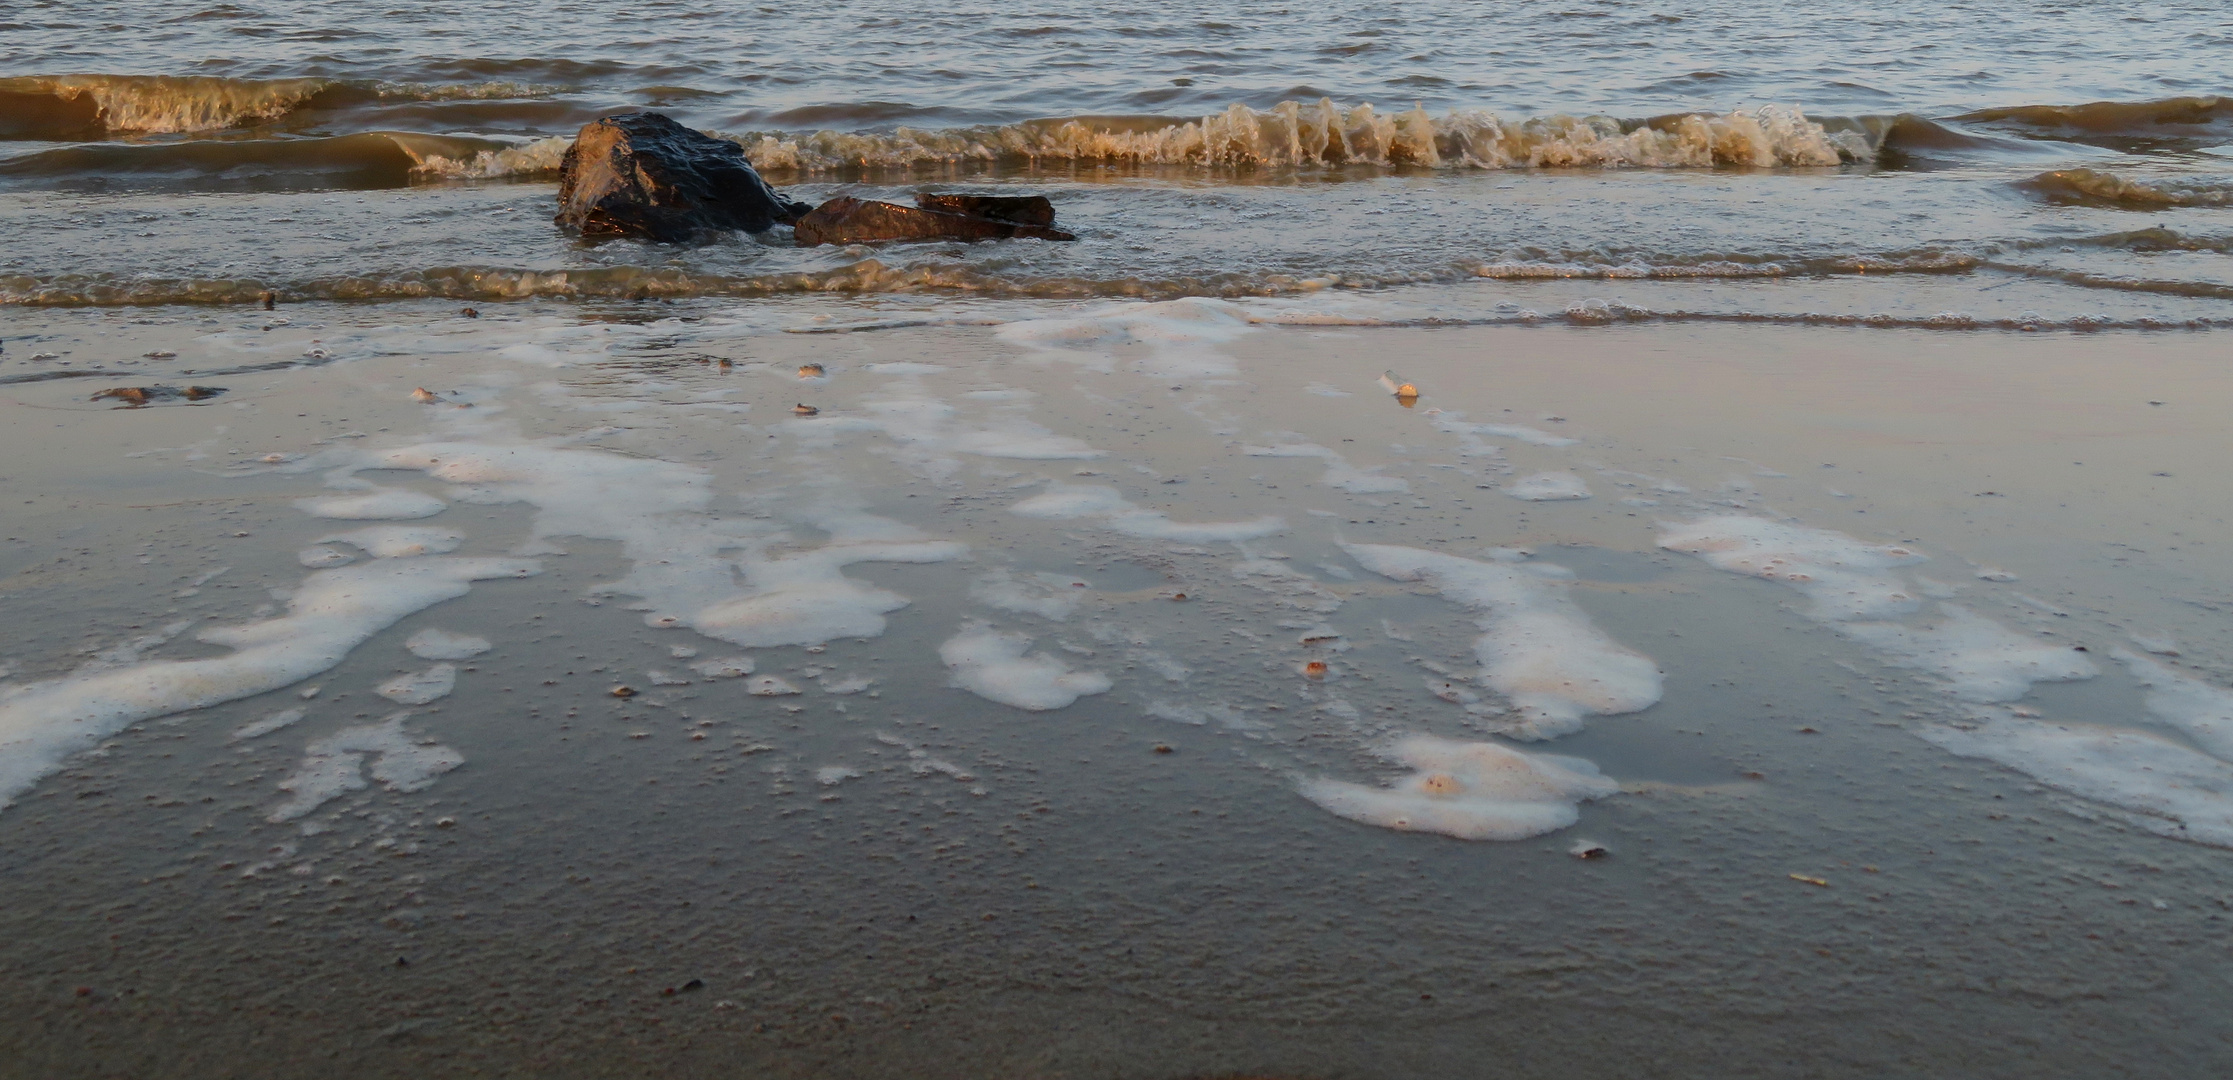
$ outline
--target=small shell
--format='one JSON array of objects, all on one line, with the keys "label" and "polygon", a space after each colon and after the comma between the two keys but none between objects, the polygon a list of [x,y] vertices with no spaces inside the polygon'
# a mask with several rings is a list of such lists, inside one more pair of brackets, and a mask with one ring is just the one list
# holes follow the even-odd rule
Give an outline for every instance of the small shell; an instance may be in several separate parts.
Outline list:
[{"label": "small shell", "polygon": [[818,415],[820,410],[817,407],[801,403],[794,405],[793,411],[795,415],[806,417]]},{"label": "small shell", "polygon": [[411,397],[416,401],[422,403],[433,403],[440,400],[438,395],[422,387],[417,387],[411,393]]},{"label": "small shell", "polygon": [[611,696],[618,698],[629,698],[635,696],[638,692],[631,687],[625,685],[621,685],[613,688],[610,692]]},{"label": "small shell", "polygon": [[803,379],[821,378],[827,374],[823,364],[817,363],[808,363],[800,366],[798,370],[798,376]]}]

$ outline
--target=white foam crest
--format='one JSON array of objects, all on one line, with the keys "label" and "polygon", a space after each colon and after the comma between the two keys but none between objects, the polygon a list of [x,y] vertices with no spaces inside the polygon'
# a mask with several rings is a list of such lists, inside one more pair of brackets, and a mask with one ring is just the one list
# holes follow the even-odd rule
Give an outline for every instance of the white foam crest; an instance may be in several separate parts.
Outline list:
[{"label": "white foam crest", "polygon": [[159,661],[30,684],[0,697],[0,800],[12,801],[66,759],[137,721],[270,692],[335,667],[358,644],[415,612],[467,593],[473,581],[535,574],[540,566],[526,560],[438,558],[365,564],[311,573],[294,593],[286,616],[237,626],[205,629],[199,639],[237,650],[228,656],[186,661]]},{"label": "white foam crest", "polygon": [[463,534],[448,530],[413,526],[389,525],[368,527],[320,538],[320,543],[346,543],[378,558],[394,558],[433,554],[446,554],[456,550],[463,542]]},{"label": "white foam crest", "polygon": [[1592,497],[1584,480],[1577,474],[1565,471],[1548,471],[1527,476],[1508,483],[1502,489],[1508,496],[1526,501],[1571,501],[1588,499]]},{"label": "white foam crest", "polygon": [[2143,701],[2150,714],[2181,731],[2207,752],[2223,760],[2233,763],[2233,691],[2181,675],[2166,666],[2122,648],[2110,652],[2148,692]]},{"label": "white foam crest", "polygon": [[0,80],[0,89],[34,90],[71,100],[89,95],[97,104],[102,124],[110,130],[152,133],[178,133],[218,129],[254,121],[275,119],[334,84],[327,80],[310,78],[258,81],[199,76],[77,75]]},{"label": "white foam crest", "polygon": [[1300,786],[1301,794],[1324,809],[1348,820],[1404,831],[1428,832],[1470,840],[1520,840],[1566,828],[1578,820],[1577,803],[1616,794],[1620,788],[1587,760],[1565,756],[1528,753],[1497,744],[1415,736],[1396,741],[1385,753],[1388,758],[1416,770],[1386,789],[1321,778],[1305,779]]},{"label": "white foam crest", "polygon": [[398,488],[375,488],[369,491],[354,494],[300,499],[293,504],[299,509],[316,517],[350,520],[379,519],[415,519],[429,517],[441,512],[448,507],[442,500],[414,491]]},{"label": "white foam crest", "polygon": [[1002,632],[981,626],[965,626],[960,633],[940,644],[939,656],[951,671],[953,685],[991,701],[1030,711],[1042,711],[1066,707],[1079,697],[1106,692],[1113,685],[1107,676],[1096,672],[1072,672],[1062,661],[1041,653],[1027,654],[1033,640],[1028,635]]},{"label": "white foam crest", "polygon": [[2002,717],[1971,730],[1949,727],[1924,728],[1916,734],[1958,755],[1991,760],[2020,771],[2062,791],[2128,811],[2124,819],[2159,835],[2233,848],[2233,765],[2151,734]]},{"label": "white foam crest", "polygon": [[1186,543],[1237,542],[1271,535],[1286,530],[1284,518],[1268,515],[1237,522],[1184,523],[1171,521],[1166,514],[1141,509],[1123,498],[1113,487],[1052,483],[1047,491],[1010,506],[1011,513],[1026,517],[1056,520],[1097,519],[1103,527],[1124,535]]},{"label": "white foam crest", "polygon": [[1838,627],[1843,634],[1883,652],[1894,665],[1927,671],[1947,679],[1949,692],[1961,700],[1982,703],[2014,701],[2024,696],[2035,682],[2085,680],[2100,672],[2088,658],[2064,644],[2051,644],[2022,635],[1956,604],[1940,603],[1941,621],[1917,628],[1893,623],[1847,623]]},{"label": "white foam crest", "polygon": [[573,138],[565,136],[555,136],[501,149],[480,149],[468,158],[456,158],[416,145],[408,139],[398,139],[398,143],[414,160],[413,172],[424,176],[451,179],[484,179],[558,172],[565,154],[572,146]]},{"label": "white foam crest", "polygon": [[416,741],[402,728],[408,712],[394,714],[375,724],[349,728],[308,743],[305,756],[295,772],[278,785],[291,796],[271,811],[267,819],[275,823],[298,819],[332,799],[367,786],[363,773],[366,756],[371,755],[370,776],[391,791],[407,793],[422,790],[464,762],[463,756],[449,747]]},{"label": "white foam crest", "polygon": [[1409,493],[1409,483],[1401,478],[1384,476],[1368,470],[1361,470],[1350,464],[1344,456],[1328,448],[1314,444],[1289,443],[1266,446],[1245,446],[1242,451],[1249,456],[1284,457],[1310,457],[1322,459],[1327,467],[1320,481],[1327,486],[1357,494],[1386,494]]},{"label": "white foam crest", "polygon": [[844,502],[841,491],[815,491],[793,516],[828,533],[831,542],[813,549],[771,556],[767,549],[789,537],[779,529],[750,519],[722,519],[710,515],[710,477],[704,470],[673,463],[547,443],[427,443],[366,454],[359,467],[418,469],[442,481],[471,487],[479,501],[521,501],[537,506],[529,552],[552,551],[558,538],[572,536],[618,540],[632,565],[629,574],[608,589],[640,598],[652,625],[686,625],[715,638],[746,647],[819,644],[839,637],[872,637],[884,632],[884,615],[907,605],[906,597],[843,576],[842,568],[863,561],[918,563],[946,561],[967,553],[965,545],[933,539]]},{"label": "white foam crest", "polygon": [[1869,544],[1844,534],[1743,515],[1722,515],[1680,524],[1664,525],[1658,543],[1661,548],[1695,555],[1721,570],[1785,583],[1814,601],[1811,617],[1827,622],[1895,616],[1918,610],[1920,600],[1894,569],[1926,561],[1925,557],[1905,547]]},{"label": "white foam crest", "polygon": [[1549,116],[1511,121],[1484,110],[1458,110],[1437,118],[1420,108],[1388,115],[1368,103],[1345,107],[1323,98],[1315,102],[1287,101],[1263,111],[1236,104],[1219,113],[1190,121],[1139,125],[1091,117],[1005,126],[939,130],[900,128],[890,133],[748,134],[734,137],[761,171],[913,168],[926,165],[981,165],[1001,161],[1106,161],[1203,166],[1270,166],[1369,165],[1447,168],[1830,166],[1874,156],[1866,138],[1858,132],[1831,133],[1790,106],[1768,106],[1720,115],[1690,114],[1630,126],[1608,117]]},{"label": "white foam crest", "polygon": [[1053,621],[1063,621],[1078,607],[1089,587],[1082,579],[1042,572],[1018,574],[1004,567],[997,567],[971,582],[968,594],[972,602],[1006,612],[1035,615]]},{"label": "white foam crest", "polygon": [[416,632],[406,639],[404,647],[413,655],[423,659],[446,661],[464,660],[488,651],[493,646],[487,639],[476,635],[457,633],[428,627]]},{"label": "white foam crest", "polygon": [[1585,715],[1607,715],[1645,710],[1660,699],[1663,680],[1653,661],[1606,636],[1566,594],[1566,580],[1547,576],[1539,566],[1482,562],[1408,547],[1345,543],[1344,548],[1361,566],[1394,580],[1427,582],[1446,598],[1477,613],[1482,634],[1473,645],[1483,668],[1479,681],[1510,700],[1519,714],[1505,735],[1528,740],[1546,739],[1580,730]]}]

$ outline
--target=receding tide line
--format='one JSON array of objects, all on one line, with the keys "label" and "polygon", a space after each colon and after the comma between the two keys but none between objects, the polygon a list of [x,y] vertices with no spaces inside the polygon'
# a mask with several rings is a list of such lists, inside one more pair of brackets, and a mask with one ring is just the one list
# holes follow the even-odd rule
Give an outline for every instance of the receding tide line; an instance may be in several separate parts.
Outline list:
[{"label": "receding tide line", "polygon": [[140,720],[236,700],[275,690],[335,667],[356,646],[412,613],[468,593],[471,581],[535,575],[541,566],[531,559],[423,558],[379,562],[312,573],[297,591],[284,617],[201,632],[200,640],[236,649],[229,656],[187,661],[158,661],[33,683],[0,699],[0,805],[8,805],[69,758]]}]

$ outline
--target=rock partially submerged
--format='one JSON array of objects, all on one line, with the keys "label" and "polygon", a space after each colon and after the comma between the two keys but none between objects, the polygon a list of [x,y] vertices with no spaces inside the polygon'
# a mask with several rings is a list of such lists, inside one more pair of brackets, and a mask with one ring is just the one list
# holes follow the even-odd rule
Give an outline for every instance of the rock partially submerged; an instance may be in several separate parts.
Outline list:
[{"label": "rock partially submerged", "polygon": [[605,117],[585,125],[562,160],[557,223],[590,236],[638,236],[661,241],[683,241],[710,230],[764,231],[774,225],[792,223],[809,210],[806,204],[784,198],[755,173],[739,145],[702,134],[657,113],[641,112]]},{"label": "rock partially submerged", "polygon": [[1043,196],[1010,196],[967,194],[944,194],[922,193],[915,197],[916,206],[926,210],[966,215],[1020,224],[1052,228],[1056,214],[1051,202]]},{"label": "rock partially submerged", "polygon": [[[901,240],[975,240],[1025,237],[1070,242],[1077,237],[1046,224],[929,208],[931,201],[970,200],[1007,204],[1036,204],[1044,209],[1045,221],[1052,222],[1052,206],[1040,197],[1007,198],[1001,197],[919,195],[920,207],[842,197],[824,203],[794,223],[794,235],[799,245],[870,243]],[[1003,212],[1034,213],[1032,208],[1020,205],[1013,208],[993,207]]]}]

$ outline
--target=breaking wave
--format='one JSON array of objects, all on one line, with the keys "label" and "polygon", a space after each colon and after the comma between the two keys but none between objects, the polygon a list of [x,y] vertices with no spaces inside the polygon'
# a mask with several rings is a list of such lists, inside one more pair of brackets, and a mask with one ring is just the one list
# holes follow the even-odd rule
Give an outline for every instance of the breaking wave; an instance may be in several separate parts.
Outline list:
[{"label": "breaking wave", "polygon": [[1686,114],[1636,121],[1564,115],[1510,121],[1484,110],[1461,110],[1433,118],[1422,108],[1387,115],[1366,104],[1344,107],[1323,99],[1315,103],[1288,101],[1266,111],[1237,105],[1202,119],[1079,117],[996,127],[868,133],[756,134],[733,136],[762,171],[808,173],[973,164],[1070,162],[1208,166],[1405,166],[1451,168],[1827,166],[1871,159],[1874,150],[1865,135],[1852,131],[1834,133],[1790,107],[1774,106],[1722,115]]},{"label": "breaking wave", "polygon": [[557,88],[517,82],[438,84],[308,78],[252,80],[200,76],[66,75],[0,78],[0,138],[70,138],[109,133],[171,134],[213,131],[275,121],[297,110],[342,107],[380,101],[502,100],[546,96]]}]

